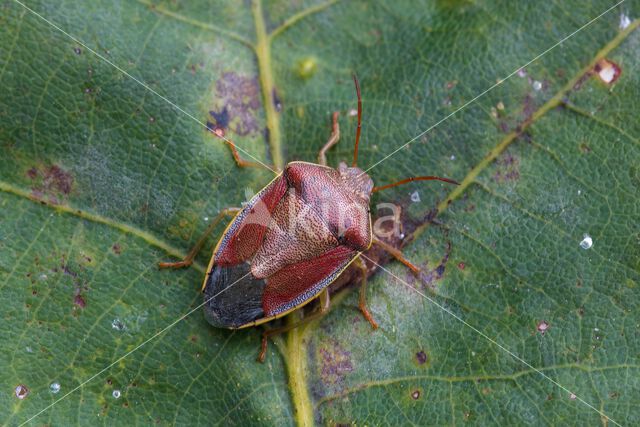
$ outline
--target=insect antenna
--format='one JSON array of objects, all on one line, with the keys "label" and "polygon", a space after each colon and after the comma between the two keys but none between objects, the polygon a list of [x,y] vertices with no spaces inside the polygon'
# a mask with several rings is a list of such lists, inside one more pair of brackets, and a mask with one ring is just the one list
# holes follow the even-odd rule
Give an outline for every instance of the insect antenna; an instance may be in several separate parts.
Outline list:
[{"label": "insect antenna", "polygon": [[421,176],[417,177],[413,177],[407,178],[397,182],[381,186],[377,186],[372,189],[372,192],[382,191],[383,190],[401,185],[415,181],[437,180],[457,185],[461,185],[458,182],[447,178],[435,176]]},{"label": "insect antenna", "polygon": [[361,94],[359,82],[356,75],[353,73],[353,78],[355,85],[357,96],[358,104],[358,116],[355,145],[354,152],[354,156],[353,160],[352,167],[356,167],[357,165],[358,149],[361,131],[362,106]]}]

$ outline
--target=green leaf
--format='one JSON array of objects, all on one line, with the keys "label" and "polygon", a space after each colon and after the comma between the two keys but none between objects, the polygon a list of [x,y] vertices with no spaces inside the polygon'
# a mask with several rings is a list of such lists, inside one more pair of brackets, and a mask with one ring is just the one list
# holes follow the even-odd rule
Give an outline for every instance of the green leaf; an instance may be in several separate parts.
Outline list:
[{"label": "green leaf", "polygon": [[[429,2],[303,1],[95,1],[52,2],[5,1],[0,7],[0,277],[1,289],[0,418],[6,424],[187,424],[326,425],[475,424],[632,425],[640,423],[640,295],[640,125],[637,119],[640,103],[640,2],[629,0],[586,25],[614,4],[604,1],[499,2],[455,0]],[[367,292],[369,308],[381,327],[374,332],[359,313],[355,285],[335,293],[329,315],[275,340],[263,365],[255,362],[261,330],[225,331],[209,327],[199,309],[202,274],[221,225],[190,270],[158,271],[157,262],[183,257],[222,208],[239,205],[274,176],[261,168],[238,169],[227,147],[205,128],[207,121],[221,125],[243,154],[280,167],[291,159],[313,161],[329,135],[331,112],[341,111],[342,141],[328,154],[331,165],[352,157],[356,118],[352,71],[358,74],[363,92],[364,118],[359,164],[379,185],[418,175],[443,175],[461,181],[461,186],[418,182],[374,195],[373,213],[387,215],[375,206],[392,202],[402,207],[405,256],[425,269],[420,282],[395,261],[371,273]],[[597,71],[613,63],[623,71],[613,83],[603,82]],[[586,234],[593,243],[587,250],[580,246]],[[428,220],[436,208],[438,222]]]}]

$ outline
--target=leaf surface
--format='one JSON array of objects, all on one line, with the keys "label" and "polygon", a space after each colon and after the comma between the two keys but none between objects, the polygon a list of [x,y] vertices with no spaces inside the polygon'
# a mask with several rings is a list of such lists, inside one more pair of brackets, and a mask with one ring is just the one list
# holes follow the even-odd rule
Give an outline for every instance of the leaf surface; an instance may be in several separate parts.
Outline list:
[{"label": "leaf surface", "polygon": [[[639,341],[640,225],[640,62],[639,1],[626,1],[563,42],[556,44],[614,5],[604,1],[492,2],[457,0],[428,2],[302,1],[287,2],[195,1],[67,1],[55,3],[36,1],[25,4],[42,17],[9,0],[0,6],[0,284],[1,288],[0,419],[12,426],[31,420],[36,424],[249,424],[266,425],[355,423],[360,425],[495,424],[637,424],[640,420]],[[206,128],[218,127],[242,149],[241,156],[280,166],[288,160],[313,161],[329,135],[331,112],[341,111],[342,141],[328,153],[330,165],[352,158],[356,103],[350,72],[357,72],[363,90],[364,118],[359,164],[379,185],[418,175],[441,175],[461,181],[462,186],[418,182],[374,195],[372,211],[385,216],[378,204],[392,202],[402,207],[406,256],[425,269],[420,282],[396,262],[387,264],[369,278],[368,304],[381,329],[373,331],[358,311],[358,292],[338,291],[329,315],[275,341],[264,365],[256,364],[260,330],[223,331],[209,327],[199,310],[202,275],[220,228],[190,270],[158,271],[157,262],[183,257],[222,208],[239,205],[271,180],[272,173],[258,168],[238,169],[227,147]],[[602,82],[608,63],[622,70],[613,83]],[[15,396],[19,385],[29,390],[23,400]],[[439,214],[437,224],[426,221],[435,208]]]}]

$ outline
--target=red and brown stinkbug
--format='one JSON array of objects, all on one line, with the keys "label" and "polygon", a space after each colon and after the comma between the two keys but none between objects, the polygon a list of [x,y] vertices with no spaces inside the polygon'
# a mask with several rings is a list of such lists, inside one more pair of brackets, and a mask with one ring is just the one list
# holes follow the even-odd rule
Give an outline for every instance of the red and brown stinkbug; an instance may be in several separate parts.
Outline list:
[{"label": "red and brown stinkbug", "polygon": [[[359,83],[354,75],[358,106],[358,117],[353,162],[350,168],[342,161],[336,170],[326,165],[326,151],[337,143],[340,135],[337,111],[332,116],[332,132],[329,139],[319,152],[317,164],[298,161],[291,162],[241,209],[233,208],[224,209],[212,222],[203,236],[183,261],[159,264],[161,268],[178,268],[190,265],[204,243],[207,236],[226,215],[235,215],[215,247],[203,283],[205,316],[214,327],[234,329],[256,326],[286,315],[319,297],[321,301],[317,310],[296,323],[263,332],[259,362],[264,360],[269,336],[287,331],[324,314],[329,306],[328,286],[353,262],[359,262],[362,273],[359,308],[375,330],[377,325],[366,306],[366,270],[359,257],[375,243],[417,274],[421,270],[405,258],[399,250],[377,238],[372,231],[369,203],[371,193],[417,180],[437,180],[457,184],[454,180],[433,176],[424,176],[408,178],[395,183],[377,187],[366,173],[357,167],[358,147],[361,129],[362,105]],[[236,162],[240,167],[256,165],[240,158],[232,142],[227,141]]]}]

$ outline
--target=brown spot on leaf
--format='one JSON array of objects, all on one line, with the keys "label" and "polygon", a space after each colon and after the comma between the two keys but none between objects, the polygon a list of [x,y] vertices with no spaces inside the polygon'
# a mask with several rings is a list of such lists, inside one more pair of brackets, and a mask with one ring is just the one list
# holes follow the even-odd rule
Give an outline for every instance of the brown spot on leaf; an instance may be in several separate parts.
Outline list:
[{"label": "brown spot on leaf", "polygon": [[526,121],[530,119],[533,114],[536,110],[536,106],[534,98],[530,94],[526,94],[523,101],[523,106],[522,113],[524,117],[524,121]]},{"label": "brown spot on leaf", "polygon": [[451,250],[451,243],[447,241],[447,247],[443,256],[438,266],[432,270],[424,269],[420,274],[420,278],[424,285],[430,288],[434,289],[435,287],[434,282],[442,278],[446,269],[446,265],[448,261]]},{"label": "brown spot on leaf", "polygon": [[458,267],[460,270],[464,270],[465,268],[466,267],[464,262],[460,262],[458,263]]},{"label": "brown spot on leaf", "polygon": [[32,189],[31,194],[34,198],[44,202],[49,202],[57,205],[71,193],[74,180],[73,176],[67,171],[56,165],[46,166],[33,167],[26,171],[26,175],[32,182]]},{"label": "brown spot on leaf", "polygon": [[225,131],[229,129],[238,135],[243,136],[260,131],[260,126],[255,113],[260,107],[260,88],[257,79],[245,76],[232,72],[225,72],[216,84],[216,90],[213,96],[213,104],[209,113],[214,122],[207,122],[207,128],[214,133],[217,128]]},{"label": "brown spot on leaf", "polygon": [[496,160],[497,170],[493,177],[497,182],[501,183],[518,180],[520,176],[519,171],[519,159],[515,156],[509,153],[505,153]]},{"label": "brown spot on leaf", "polygon": [[427,354],[422,350],[420,350],[420,351],[416,353],[416,359],[418,363],[418,364],[422,365],[427,362],[428,358]]},{"label": "brown spot on leaf", "polygon": [[580,151],[584,154],[590,153],[591,152],[591,148],[585,143],[583,143],[585,142],[581,143],[579,147]]},{"label": "brown spot on leaf", "polygon": [[74,304],[80,308],[85,308],[86,304],[86,302],[82,296],[82,295],[79,294],[74,297]]},{"label": "brown spot on leaf", "polygon": [[348,373],[353,371],[353,366],[351,360],[351,353],[347,351],[335,340],[330,340],[327,346],[320,349],[321,365],[321,379],[325,385],[334,385],[342,383],[345,377]]},{"label": "brown spot on leaf", "polygon": [[122,251],[121,247],[118,243],[114,243],[112,246],[112,250],[116,255],[120,255]]},{"label": "brown spot on leaf", "polygon": [[411,394],[411,396],[413,400],[417,400],[419,399],[421,394],[420,390],[414,390]]},{"label": "brown spot on leaf", "polygon": [[26,398],[30,392],[28,388],[25,385],[21,384],[15,387],[15,394],[17,398],[21,400]]}]

